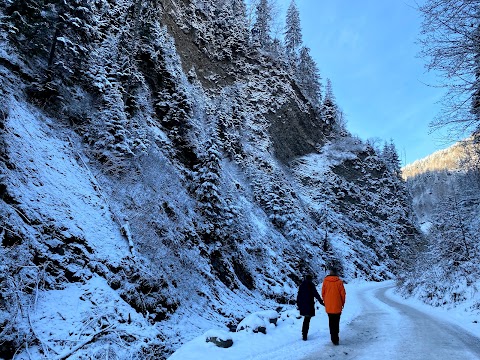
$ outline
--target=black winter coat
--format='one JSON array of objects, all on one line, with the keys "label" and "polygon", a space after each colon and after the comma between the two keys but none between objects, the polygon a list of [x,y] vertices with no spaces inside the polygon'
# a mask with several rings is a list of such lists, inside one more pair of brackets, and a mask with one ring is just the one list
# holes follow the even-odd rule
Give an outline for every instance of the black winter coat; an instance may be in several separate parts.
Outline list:
[{"label": "black winter coat", "polygon": [[297,305],[300,312],[300,315],[305,316],[315,316],[315,310],[314,301],[315,297],[322,305],[323,302],[312,281],[310,280],[304,280],[300,286],[298,291],[297,298]]}]

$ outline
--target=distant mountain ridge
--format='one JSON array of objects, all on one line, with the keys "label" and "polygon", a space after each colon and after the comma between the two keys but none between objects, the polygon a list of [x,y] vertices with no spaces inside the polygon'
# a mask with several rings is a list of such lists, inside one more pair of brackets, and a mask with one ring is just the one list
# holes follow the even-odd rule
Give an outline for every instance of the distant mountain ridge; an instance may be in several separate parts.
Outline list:
[{"label": "distant mountain ridge", "polygon": [[454,170],[464,170],[468,167],[468,163],[465,161],[472,155],[474,138],[471,137],[456,143],[445,149],[439,150],[425,157],[407,165],[401,169],[402,173],[402,177],[406,180],[409,178],[431,171]]},{"label": "distant mountain ridge", "polygon": [[431,215],[435,212],[435,208],[439,202],[443,201],[450,196],[463,193],[467,182],[477,177],[479,165],[478,139],[474,136],[472,136],[454,144],[448,148],[437,151],[426,157],[409,164],[401,169],[403,177],[412,196],[413,205],[416,213],[421,223],[429,222]]}]

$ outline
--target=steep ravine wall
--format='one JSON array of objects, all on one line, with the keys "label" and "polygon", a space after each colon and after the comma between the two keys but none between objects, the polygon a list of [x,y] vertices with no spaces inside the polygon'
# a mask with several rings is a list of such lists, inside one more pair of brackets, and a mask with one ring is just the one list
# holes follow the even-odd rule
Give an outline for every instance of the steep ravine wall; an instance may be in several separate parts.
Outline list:
[{"label": "steep ravine wall", "polygon": [[[342,263],[346,280],[358,277],[378,280],[392,277],[396,265],[387,246],[404,250],[401,240],[411,222],[406,204],[394,204],[402,215],[399,222],[385,214],[380,195],[385,192],[391,200],[398,183],[371,150],[350,137],[333,139],[329,128],[302,95],[288,71],[268,55],[254,50],[247,54],[238,53],[232,61],[220,60],[198,47],[182,12],[191,2],[145,2],[139,10],[127,1],[95,10],[88,24],[97,36],[78,40],[86,50],[71,73],[62,68],[49,69],[47,52],[30,53],[21,35],[2,38],[0,87],[5,95],[0,102],[1,142],[0,210],[1,260],[0,295],[1,357],[34,355],[40,357],[49,352],[61,355],[73,351],[72,338],[87,342],[75,355],[90,358],[166,358],[176,347],[211,327],[233,328],[250,311],[291,305],[298,284],[305,271],[322,276],[326,264],[333,259]],[[50,49],[54,26],[43,27],[41,12],[33,14],[21,13],[40,32],[28,35],[43,49]],[[350,166],[356,166],[359,180],[348,178]],[[385,181],[370,181],[373,176],[379,167]],[[58,62],[70,58],[58,48]],[[290,166],[300,159],[305,168]],[[143,22],[130,15],[138,10]],[[373,201],[362,202],[366,191]],[[327,229],[329,244],[323,244]],[[2,7],[3,14],[15,13]]]}]

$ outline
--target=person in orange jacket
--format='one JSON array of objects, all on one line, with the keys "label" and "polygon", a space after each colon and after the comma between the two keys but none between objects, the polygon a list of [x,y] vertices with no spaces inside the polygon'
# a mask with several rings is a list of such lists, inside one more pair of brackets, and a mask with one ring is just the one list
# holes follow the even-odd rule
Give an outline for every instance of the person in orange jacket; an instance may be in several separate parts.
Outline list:
[{"label": "person in orange jacket", "polygon": [[339,326],[341,314],[346,301],[346,292],[342,280],[339,278],[338,273],[335,267],[330,267],[330,274],[326,276],[323,282],[321,292],[324,304],[325,304],[325,310],[329,318],[329,327],[331,336],[331,340],[334,345],[339,345]]}]

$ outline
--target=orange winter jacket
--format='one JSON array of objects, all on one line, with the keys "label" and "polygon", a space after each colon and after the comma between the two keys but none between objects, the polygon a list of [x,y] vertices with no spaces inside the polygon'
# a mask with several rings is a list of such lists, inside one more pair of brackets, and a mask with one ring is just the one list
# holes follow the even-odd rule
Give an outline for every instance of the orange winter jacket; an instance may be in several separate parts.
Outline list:
[{"label": "orange winter jacket", "polygon": [[343,282],[338,276],[329,275],[324,279],[321,292],[323,300],[325,304],[325,311],[330,314],[341,314],[346,298],[346,294]]}]

